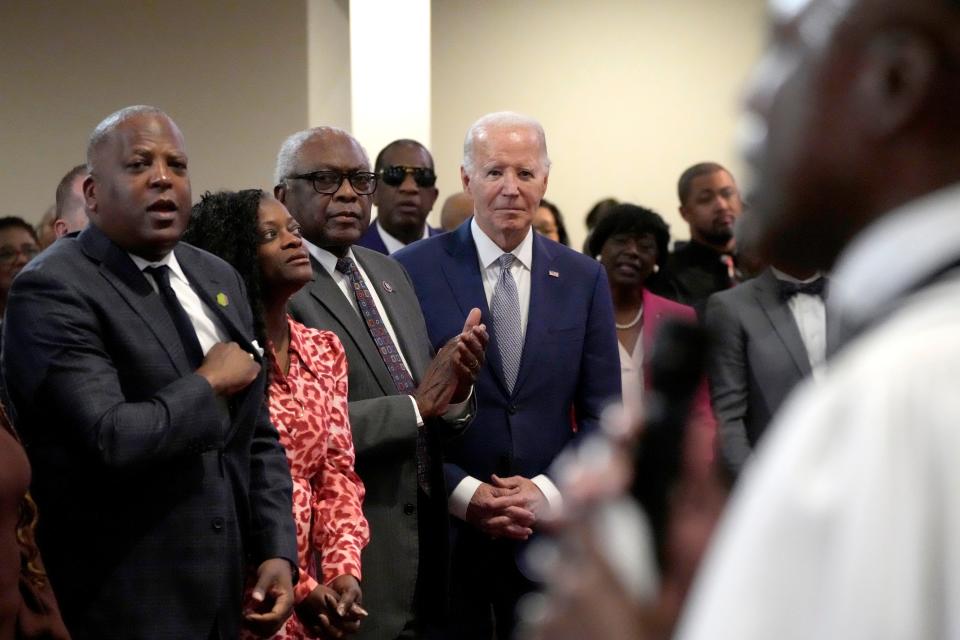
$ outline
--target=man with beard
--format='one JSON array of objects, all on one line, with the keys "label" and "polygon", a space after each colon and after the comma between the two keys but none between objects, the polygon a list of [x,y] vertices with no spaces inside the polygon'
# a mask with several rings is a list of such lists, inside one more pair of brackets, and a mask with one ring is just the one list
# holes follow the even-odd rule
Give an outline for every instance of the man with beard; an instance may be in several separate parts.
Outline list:
[{"label": "man with beard", "polygon": [[416,140],[401,139],[390,143],[378,155],[374,164],[374,172],[378,177],[378,184],[373,196],[373,203],[377,208],[377,217],[356,244],[389,255],[416,241],[442,233],[441,229],[432,228],[425,222],[438,196],[433,158],[427,149]]},{"label": "man with beard", "polygon": [[960,175],[960,4],[955,0],[771,0],[771,43],[751,82],[745,152],[756,174],[744,226],[745,238],[792,271],[833,268],[828,309],[831,356],[819,385],[801,385],[773,424],[732,501],[707,558],[678,637],[687,640],[954,638],[960,629],[960,504],[956,496],[960,480],[960,429]]},{"label": "man with beard", "polygon": [[692,166],[685,170],[678,181],[679,211],[689,226],[691,241],[678,245],[668,259],[665,289],[656,292],[694,307],[700,312],[708,296],[737,284],[739,277],[734,260],[733,225],[743,209],[737,186],[731,174],[721,165],[711,162],[704,162]]}]

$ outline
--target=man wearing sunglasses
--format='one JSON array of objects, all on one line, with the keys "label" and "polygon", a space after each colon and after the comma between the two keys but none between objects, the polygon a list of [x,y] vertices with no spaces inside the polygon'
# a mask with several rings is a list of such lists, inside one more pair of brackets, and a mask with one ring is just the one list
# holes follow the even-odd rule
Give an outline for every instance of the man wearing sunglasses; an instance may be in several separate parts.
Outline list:
[{"label": "man wearing sunglasses", "polygon": [[379,153],[375,161],[374,172],[378,177],[378,186],[373,196],[373,202],[377,208],[377,217],[357,244],[387,255],[392,254],[412,242],[439,234],[443,231],[427,225],[426,220],[438,196],[433,158],[427,149],[416,140],[401,139],[390,143]]}]

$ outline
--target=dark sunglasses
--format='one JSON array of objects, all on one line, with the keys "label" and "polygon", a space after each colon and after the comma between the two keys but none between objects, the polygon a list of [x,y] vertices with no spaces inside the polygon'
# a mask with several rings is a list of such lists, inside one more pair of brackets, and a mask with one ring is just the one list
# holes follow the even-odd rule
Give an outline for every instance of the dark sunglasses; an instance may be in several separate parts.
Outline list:
[{"label": "dark sunglasses", "polygon": [[390,186],[395,187],[400,186],[404,180],[407,174],[412,174],[415,182],[418,187],[434,187],[437,178],[433,169],[424,167],[394,166],[388,166],[380,169],[380,175],[384,183]]}]

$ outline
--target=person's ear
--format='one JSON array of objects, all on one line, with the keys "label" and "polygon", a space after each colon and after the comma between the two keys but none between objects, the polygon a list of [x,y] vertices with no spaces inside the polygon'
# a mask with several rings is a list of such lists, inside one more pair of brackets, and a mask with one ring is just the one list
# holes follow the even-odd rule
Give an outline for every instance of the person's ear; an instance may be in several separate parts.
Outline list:
[{"label": "person's ear", "polygon": [[285,198],[286,194],[286,189],[285,184],[282,182],[274,186],[273,191],[274,197],[280,202],[286,206]]},{"label": "person's ear", "polygon": [[854,87],[854,106],[869,135],[880,138],[890,136],[901,130],[921,114],[933,91],[933,85],[936,81],[937,51],[927,37],[915,31],[903,29],[889,29],[878,34],[867,47],[863,68],[857,74]]}]

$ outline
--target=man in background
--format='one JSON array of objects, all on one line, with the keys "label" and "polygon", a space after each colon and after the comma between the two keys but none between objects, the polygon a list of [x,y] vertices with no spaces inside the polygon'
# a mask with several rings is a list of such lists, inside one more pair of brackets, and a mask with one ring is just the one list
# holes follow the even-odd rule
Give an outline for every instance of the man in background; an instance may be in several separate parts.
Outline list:
[{"label": "man in background", "polygon": [[79,231],[85,228],[89,222],[85,209],[85,202],[83,194],[83,184],[88,173],[86,164],[79,164],[66,173],[58,185],[56,191],[56,210],[53,226],[56,237],[60,238],[69,233]]},{"label": "man in background", "polygon": [[369,226],[357,245],[389,255],[418,240],[442,233],[442,230],[430,227],[426,221],[438,195],[433,158],[427,149],[420,143],[410,139],[401,139],[390,143],[378,154],[374,166],[374,172],[378,177],[377,188],[373,196],[373,202],[377,208],[377,217]]},{"label": "man in background", "polygon": [[678,182],[679,212],[689,226],[690,242],[678,243],[668,260],[666,277],[660,280],[667,282],[672,289],[658,292],[697,309],[700,314],[706,301],[711,294],[734,286],[741,280],[734,259],[734,247],[733,225],[743,209],[739,191],[732,175],[720,164],[705,161],[685,169]]}]

